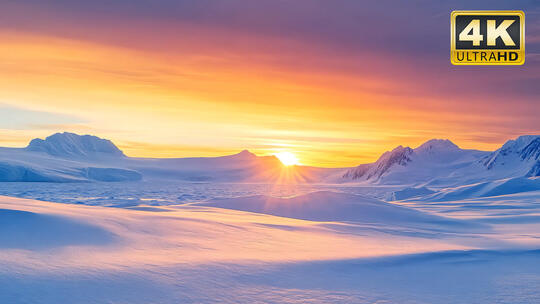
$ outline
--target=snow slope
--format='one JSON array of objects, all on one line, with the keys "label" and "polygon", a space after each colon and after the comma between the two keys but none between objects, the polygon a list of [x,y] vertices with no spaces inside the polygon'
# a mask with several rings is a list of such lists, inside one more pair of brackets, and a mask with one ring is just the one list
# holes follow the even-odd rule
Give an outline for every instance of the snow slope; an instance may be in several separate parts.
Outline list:
[{"label": "snow slope", "polygon": [[112,243],[114,239],[113,234],[103,228],[78,221],[65,217],[25,211],[8,209],[0,209],[0,229],[2,232],[0,235],[0,249],[9,249],[41,250],[49,248],[78,245],[101,245]]}]

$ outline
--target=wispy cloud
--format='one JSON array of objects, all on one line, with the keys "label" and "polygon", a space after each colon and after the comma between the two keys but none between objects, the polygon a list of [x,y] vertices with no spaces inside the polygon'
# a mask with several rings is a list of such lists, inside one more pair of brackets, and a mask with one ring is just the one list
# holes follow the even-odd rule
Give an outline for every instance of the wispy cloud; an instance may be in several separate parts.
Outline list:
[{"label": "wispy cloud", "polygon": [[42,129],[56,127],[60,125],[65,128],[72,125],[85,123],[86,121],[76,116],[58,113],[31,110],[12,106],[4,104],[0,104],[0,113],[1,117],[0,122],[0,129],[22,130],[37,129]]}]

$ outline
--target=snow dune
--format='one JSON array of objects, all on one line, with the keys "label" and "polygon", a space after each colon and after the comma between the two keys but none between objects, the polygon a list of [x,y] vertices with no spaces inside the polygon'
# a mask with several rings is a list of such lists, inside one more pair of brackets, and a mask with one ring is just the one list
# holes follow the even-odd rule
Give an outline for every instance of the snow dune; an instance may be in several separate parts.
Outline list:
[{"label": "snow dune", "polygon": [[[308,294],[315,299],[308,301],[316,303],[411,303],[436,304],[475,303],[540,303],[540,294],[536,291],[540,280],[540,250],[469,250],[467,251],[450,251],[375,258],[305,262],[277,265],[268,269],[257,269],[245,277],[255,286],[273,286],[276,290],[280,288],[290,290],[290,295],[297,291],[300,297]],[[293,302],[286,298],[277,296],[267,303],[278,302]],[[317,294],[320,290],[334,290],[332,294],[323,293]]]},{"label": "snow dune", "polygon": [[474,184],[450,188],[443,189],[438,192],[427,195],[420,199],[427,201],[446,201],[461,200],[473,198],[489,197],[519,193],[523,192],[536,191],[540,190],[540,178],[529,178],[521,177],[517,178],[505,179]]},{"label": "snow dune", "polygon": [[115,240],[113,234],[103,228],[61,216],[50,215],[18,210],[0,209],[0,248],[9,249],[21,249],[36,250],[67,246],[81,245],[90,246],[110,244]]},{"label": "snow dune", "polygon": [[471,228],[479,226],[468,222],[426,213],[391,203],[387,203],[370,197],[329,191],[320,191],[288,198],[276,198],[262,195],[238,198],[218,199],[198,204],[200,205],[259,213],[305,220],[329,222],[346,222],[370,224],[419,226],[426,225],[465,227]]}]

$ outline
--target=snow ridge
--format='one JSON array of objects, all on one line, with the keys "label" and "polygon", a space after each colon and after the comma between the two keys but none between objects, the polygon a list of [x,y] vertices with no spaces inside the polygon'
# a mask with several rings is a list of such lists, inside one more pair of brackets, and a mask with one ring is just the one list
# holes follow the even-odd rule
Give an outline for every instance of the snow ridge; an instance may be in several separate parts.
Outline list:
[{"label": "snow ridge", "polygon": [[346,172],[343,177],[346,178],[358,179],[362,178],[369,179],[377,179],[387,172],[391,167],[395,165],[406,166],[411,160],[410,156],[412,155],[413,151],[410,147],[397,146],[394,150],[385,152],[375,163],[366,165],[361,165],[353,169]]},{"label": "snow ridge", "polygon": [[525,135],[517,138],[517,139],[508,141],[499,149],[490,154],[484,161],[484,165],[489,171],[493,168],[498,165],[503,165],[508,162],[509,159],[518,157],[522,160],[537,159],[540,155],[540,135]]}]

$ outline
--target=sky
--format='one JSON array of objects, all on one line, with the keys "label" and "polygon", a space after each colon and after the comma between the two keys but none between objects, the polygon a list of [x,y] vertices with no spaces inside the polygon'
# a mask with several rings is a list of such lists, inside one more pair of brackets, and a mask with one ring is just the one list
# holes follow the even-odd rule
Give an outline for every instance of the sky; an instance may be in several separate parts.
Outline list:
[{"label": "sky", "polygon": [[[376,160],[380,154],[399,145],[415,147],[432,138],[448,138],[463,148],[494,150],[507,140],[523,134],[540,134],[540,1],[403,1],[241,0],[219,1],[148,0],[89,1],[75,0],[37,1],[3,1],[0,11],[0,146],[26,146],[31,139],[62,131],[91,134],[110,139],[130,156],[159,157],[214,156],[236,153],[246,149],[263,156],[285,151],[294,153],[302,164],[329,167],[352,166]],[[450,12],[456,9],[522,9],[526,16],[526,61],[524,66],[451,66],[450,61]]]}]

